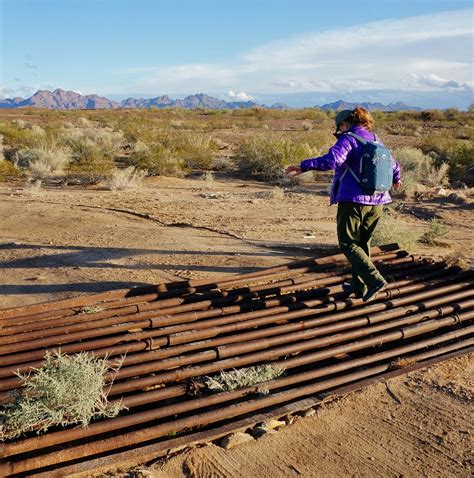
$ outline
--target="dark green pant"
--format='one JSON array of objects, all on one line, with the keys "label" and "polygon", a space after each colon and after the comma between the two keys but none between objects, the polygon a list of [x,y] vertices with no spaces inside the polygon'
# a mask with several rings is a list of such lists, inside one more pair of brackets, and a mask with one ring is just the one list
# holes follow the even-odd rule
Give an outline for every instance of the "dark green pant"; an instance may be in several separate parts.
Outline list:
[{"label": "dark green pant", "polygon": [[373,264],[370,258],[370,242],[378,222],[383,212],[383,205],[374,206],[345,202],[338,203],[337,218],[337,230],[339,245],[342,251],[352,265],[352,286],[355,294],[361,296],[366,293],[368,288],[372,288],[385,281],[383,277]]}]

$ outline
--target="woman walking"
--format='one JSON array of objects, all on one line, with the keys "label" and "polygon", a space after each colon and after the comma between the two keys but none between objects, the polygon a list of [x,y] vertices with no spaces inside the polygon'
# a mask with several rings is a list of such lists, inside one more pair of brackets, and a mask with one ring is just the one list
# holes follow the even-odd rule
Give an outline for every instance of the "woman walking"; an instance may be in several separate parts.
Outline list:
[{"label": "woman walking", "polygon": [[[352,265],[352,282],[343,284],[344,290],[367,302],[375,299],[378,293],[386,287],[387,283],[370,259],[370,242],[383,211],[383,206],[391,202],[389,191],[370,194],[363,190],[360,180],[355,172],[362,171],[361,164],[364,146],[367,141],[380,143],[376,135],[371,132],[374,122],[372,115],[364,108],[358,107],[353,110],[344,110],[338,113],[335,120],[337,141],[324,156],[305,160],[298,166],[289,166],[285,172],[299,174],[311,170],[335,170],[330,199],[330,205],[338,203],[337,218],[337,235],[340,248]],[[397,190],[401,184],[400,165],[392,159],[393,178],[392,187]]]}]

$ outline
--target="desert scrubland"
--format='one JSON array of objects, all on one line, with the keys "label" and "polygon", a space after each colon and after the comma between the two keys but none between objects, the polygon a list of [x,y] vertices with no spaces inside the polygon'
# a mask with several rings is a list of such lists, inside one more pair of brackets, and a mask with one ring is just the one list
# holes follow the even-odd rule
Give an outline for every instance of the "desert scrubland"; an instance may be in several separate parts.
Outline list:
[{"label": "desert scrubland", "polygon": [[[0,222],[0,308],[136,285],[195,278],[206,278],[257,270],[300,258],[329,254],[336,250],[335,207],[329,207],[330,172],[306,173],[296,181],[283,175],[284,166],[324,153],[333,142],[334,112],[315,109],[293,110],[125,110],[65,111],[0,109]],[[226,452],[214,445],[192,449],[129,474],[136,476],[198,477],[307,476],[469,477],[472,469],[473,392],[473,357],[465,357],[390,381],[391,395],[381,383],[320,408],[314,416],[298,420],[278,432]],[[474,112],[447,111],[374,112],[376,131],[403,167],[403,186],[389,207],[376,238],[378,243],[398,242],[409,251],[434,256],[465,265],[473,259],[474,191]]]}]

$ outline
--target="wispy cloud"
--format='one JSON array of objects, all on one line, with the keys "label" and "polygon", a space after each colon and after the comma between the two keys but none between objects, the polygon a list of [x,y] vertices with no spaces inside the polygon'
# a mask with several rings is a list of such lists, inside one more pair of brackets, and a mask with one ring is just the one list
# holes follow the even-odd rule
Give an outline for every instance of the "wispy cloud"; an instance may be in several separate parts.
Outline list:
[{"label": "wispy cloud", "polygon": [[375,89],[421,89],[432,90],[473,86],[472,67],[473,10],[469,9],[399,19],[374,22],[342,29],[336,28],[316,33],[303,34],[262,45],[242,53],[229,62],[184,64],[164,67],[145,66],[141,68],[122,70],[121,75],[129,77],[133,91],[250,91],[263,91],[267,92],[360,90]]},{"label": "wispy cloud", "polygon": [[26,96],[31,94],[35,91],[34,87],[26,85],[19,85],[14,87],[10,87],[0,83],[0,97],[5,97]]}]

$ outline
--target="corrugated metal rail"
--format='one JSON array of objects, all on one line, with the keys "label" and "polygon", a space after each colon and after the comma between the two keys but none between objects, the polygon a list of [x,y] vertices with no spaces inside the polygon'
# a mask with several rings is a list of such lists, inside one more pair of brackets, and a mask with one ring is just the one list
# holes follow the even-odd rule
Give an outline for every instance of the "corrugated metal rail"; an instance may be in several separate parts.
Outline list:
[{"label": "corrugated metal rail", "polygon": [[[54,429],[42,435],[29,434],[19,439],[1,444],[0,476],[85,476],[91,472],[140,462],[179,446],[211,440],[237,429],[243,429],[268,417],[277,417],[294,410],[307,408],[326,399],[396,374],[404,373],[456,355],[472,352],[474,345],[474,274],[429,258],[410,255],[395,244],[372,248],[373,259],[389,282],[389,287],[375,301],[365,304],[360,299],[348,298],[340,285],[350,277],[350,268],[342,254],[296,262],[248,274],[229,276],[213,281],[185,281],[123,290],[21,307],[0,310],[0,402],[8,401],[10,392],[19,386],[15,371],[24,372],[41,364],[46,351],[59,349],[64,353],[88,351],[122,365],[109,392],[109,400],[120,400],[127,408],[118,417],[96,421],[86,428]],[[226,370],[262,364],[275,364],[285,369],[285,375],[259,385],[213,394],[205,391],[202,378]]]}]

